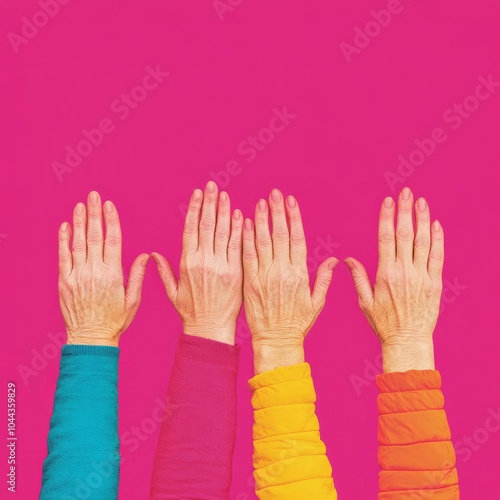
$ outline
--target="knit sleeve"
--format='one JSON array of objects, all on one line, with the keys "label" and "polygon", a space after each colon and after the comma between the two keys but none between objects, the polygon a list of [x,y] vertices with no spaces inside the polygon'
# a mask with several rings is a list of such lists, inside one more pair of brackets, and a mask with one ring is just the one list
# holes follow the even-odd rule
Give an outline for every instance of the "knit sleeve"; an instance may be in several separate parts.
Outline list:
[{"label": "knit sleeve", "polygon": [[455,467],[456,459],[444,406],[444,398],[441,389],[441,378],[438,371],[430,370],[412,370],[407,372],[384,373],[378,376],[376,381],[380,392],[377,400],[379,413],[378,428],[378,438],[379,442],[378,459],[381,470],[379,477],[379,500],[425,499],[454,500],[459,498],[459,492],[457,472]]},{"label": "knit sleeve", "polygon": [[40,500],[54,500],[76,498],[101,499],[116,499],[118,494],[119,470],[118,405],[118,393],[117,389],[119,348],[110,346],[66,345],[62,349],[59,374],[48,438],[48,455],[43,464],[42,488],[40,495]]},{"label": "knit sleeve", "polygon": [[335,500],[337,496],[332,479],[332,469],[326,454],[326,448],[320,437],[319,423],[315,411],[316,396],[309,363],[301,363],[296,365],[279,368],[259,374],[249,381],[250,388],[252,392],[252,404],[254,411],[254,425],[253,429],[254,451],[253,461],[257,495],[260,500],[295,499]]},{"label": "knit sleeve", "polygon": [[166,418],[162,424],[155,459],[150,492],[150,499],[174,499],[221,500],[228,499],[232,475],[232,460],[236,431],[236,382],[240,347],[184,334],[180,337],[168,389]]}]

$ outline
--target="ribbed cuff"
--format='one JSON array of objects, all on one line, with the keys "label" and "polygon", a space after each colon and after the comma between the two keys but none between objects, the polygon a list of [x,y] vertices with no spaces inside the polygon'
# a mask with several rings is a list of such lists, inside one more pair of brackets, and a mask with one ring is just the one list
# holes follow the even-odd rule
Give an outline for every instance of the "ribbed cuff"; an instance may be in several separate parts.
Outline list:
[{"label": "ribbed cuff", "polygon": [[115,357],[119,357],[120,348],[113,346],[98,346],[79,344],[73,344],[69,345],[67,344],[62,346],[62,356],[80,356],[89,355],[96,356]]}]

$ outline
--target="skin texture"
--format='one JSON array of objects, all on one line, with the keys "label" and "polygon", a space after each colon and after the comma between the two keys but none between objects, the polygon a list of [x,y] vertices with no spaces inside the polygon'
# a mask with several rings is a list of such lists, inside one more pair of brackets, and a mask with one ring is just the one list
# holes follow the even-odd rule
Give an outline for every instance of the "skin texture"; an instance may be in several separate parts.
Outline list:
[{"label": "skin texture", "polygon": [[155,260],[168,297],[180,315],[185,333],[234,345],[237,318],[241,308],[243,276],[242,259],[242,236],[243,216],[239,210],[235,210],[231,216],[230,197],[224,192],[218,193],[217,185],[212,181],[206,184],[205,193],[198,189],[193,192],[188,208],[184,227],[182,253],[179,269],[179,279],[177,279],[172,267],[164,257],[155,251],[151,254]]},{"label": "skin texture", "polygon": [[[256,374],[282,366],[290,366],[304,361],[304,339],[324,306],[328,289],[332,279],[332,271],[339,261],[333,257],[327,258],[319,267],[314,285],[311,291],[306,261],[307,249],[299,207],[294,197],[288,196],[285,205],[282,193],[274,188],[269,198],[269,204],[263,199],[257,203],[255,214],[255,224],[249,219],[245,220],[243,235],[244,296],[246,318],[252,334],[255,370]],[[269,214],[271,219],[273,229],[271,235],[269,227]]]},{"label": "skin texture", "polygon": [[[142,254],[137,257],[132,265],[128,282],[125,288],[121,261],[122,245],[121,229],[117,210],[113,203],[107,200],[102,208],[100,195],[96,192],[91,192],[88,197],[87,207],[82,203],[76,204],[73,215],[73,231],[69,223],[64,222],[59,228],[59,280],[58,284],[60,305],[66,326],[68,344],[106,345],[117,346],[121,334],[128,328],[134,317],[140,304],[142,285],[149,254]],[[104,216],[106,234],[104,236],[103,217]]]},{"label": "skin texture", "polygon": [[[396,206],[392,198],[385,198],[380,211],[379,228],[379,261],[375,285],[373,287],[363,264],[350,256],[345,262],[352,274],[361,309],[380,340],[382,347],[384,372],[434,369],[433,332],[438,319],[442,289],[442,273],[444,261],[444,234],[442,226],[437,220],[431,225],[429,206],[422,197],[414,205],[412,191],[406,187],[401,193],[398,201],[396,230],[394,224]],[[412,215],[414,211],[416,222],[416,229],[414,229]]]}]

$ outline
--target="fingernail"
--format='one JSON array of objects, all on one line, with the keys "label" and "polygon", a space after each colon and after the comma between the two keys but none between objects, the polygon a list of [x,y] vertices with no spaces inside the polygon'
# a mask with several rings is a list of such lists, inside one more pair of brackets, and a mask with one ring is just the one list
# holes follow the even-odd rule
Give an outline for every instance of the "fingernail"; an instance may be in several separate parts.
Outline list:
[{"label": "fingernail", "polygon": [[333,270],[335,268],[339,261],[337,259],[333,259],[335,260],[330,261],[328,265],[328,269],[331,270]]},{"label": "fingernail", "polygon": [[106,213],[111,213],[112,211],[112,203],[110,201],[106,201],[104,204],[104,209]]},{"label": "fingernail", "polygon": [[279,190],[278,189],[274,189],[271,194],[272,200],[275,202],[280,202],[281,200],[281,194]]},{"label": "fingernail", "polygon": [[393,199],[390,197],[386,197],[384,200],[384,206],[387,208],[391,208],[393,205]]},{"label": "fingernail", "polygon": [[354,266],[352,262],[348,260],[344,260],[344,262],[351,271],[353,270],[355,266]]},{"label": "fingernail", "polygon": [[202,195],[202,191],[199,189],[195,189],[192,196],[193,200],[196,201],[200,200]]},{"label": "fingernail", "polygon": [[426,208],[426,201],[422,198],[420,198],[417,203],[418,208],[420,211],[424,211]]},{"label": "fingernail", "polygon": [[260,199],[258,203],[258,207],[260,212],[265,212],[267,207],[266,201],[262,199]]},{"label": "fingernail", "polygon": [[213,193],[215,192],[215,188],[216,186],[214,182],[213,181],[209,181],[211,182],[208,182],[206,188],[208,193]]},{"label": "fingernail", "polygon": [[146,267],[148,261],[150,256],[149,255],[145,257],[144,257],[141,262],[141,265],[144,267]]},{"label": "fingernail", "polygon": [[78,215],[82,215],[84,213],[84,209],[85,207],[83,203],[80,202],[76,205],[75,212]]},{"label": "fingernail", "polygon": [[402,192],[402,196],[403,200],[408,200],[410,199],[411,191],[408,187],[404,188]]},{"label": "fingernail", "polygon": [[90,203],[95,205],[96,204],[98,203],[99,197],[97,193],[96,192],[92,192],[89,197]]},{"label": "fingernail", "polygon": [[155,261],[157,265],[159,262],[159,260],[157,256],[153,254],[152,253],[151,258],[152,256]]},{"label": "fingernail", "polygon": [[436,231],[436,232],[441,230],[441,225],[439,221],[437,219],[435,222],[434,220],[433,227],[434,231]]},{"label": "fingernail", "polygon": [[63,223],[60,229],[61,229],[62,232],[66,232],[68,228],[68,224],[67,223]]},{"label": "fingernail", "polygon": [[292,196],[288,196],[287,199],[287,203],[290,208],[295,208],[296,206],[296,201],[294,197]]},{"label": "fingernail", "polygon": [[220,193],[220,201],[222,201],[224,203],[228,201],[228,194],[224,191]]},{"label": "fingernail", "polygon": [[237,208],[234,212],[234,217],[237,221],[238,220],[241,218],[241,211],[238,209]]},{"label": "fingernail", "polygon": [[252,228],[252,223],[251,219],[247,218],[245,221],[245,229],[247,230],[251,230]]}]

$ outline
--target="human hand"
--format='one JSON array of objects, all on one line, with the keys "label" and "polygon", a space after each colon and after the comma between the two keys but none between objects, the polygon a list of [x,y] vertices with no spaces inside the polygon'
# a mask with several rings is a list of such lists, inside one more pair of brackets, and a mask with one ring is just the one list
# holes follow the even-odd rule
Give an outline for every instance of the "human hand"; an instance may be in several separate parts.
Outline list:
[{"label": "human hand", "polygon": [[104,206],[104,219],[106,227],[105,240],[103,234],[101,198],[98,193],[92,191],[88,197],[88,208],[82,202],[76,205],[73,215],[73,235],[71,247],[71,226],[65,222],[59,228],[59,280],[58,285],[60,306],[66,325],[68,344],[78,344],[118,346],[119,337],[128,328],[134,317],[140,304],[142,285],[149,254],[142,254],[137,257],[132,265],[129,280],[124,288],[121,259],[122,241],[120,224],[117,210],[113,203],[107,200]]},{"label": "human hand", "polygon": [[[355,286],[358,294],[360,307],[380,340],[382,347],[384,371],[398,371],[434,369],[434,361],[432,337],[439,313],[442,288],[442,274],[444,259],[444,232],[438,221],[430,225],[430,214],[427,202],[421,197],[413,208],[413,194],[409,188],[405,188],[400,195],[398,203],[398,215],[396,232],[394,228],[395,202],[390,198],[386,198],[381,207],[379,223],[379,260],[375,286],[371,285],[367,272],[360,262],[351,257],[345,260],[352,273]],[[415,209],[416,227],[416,234],[414,234],[412,214]]]},{"label": "human hand", "polygon": [[155,252],[151,254],[157,263],[159,273],[169,298],[181,317],[185,333],[234,345],[237,318],[242,304],[242,284],[243,280],[242,259],[242,234],[243,218],[240,210],[235,210],[231,218],[230,200],[227,193],[221,192],[219,196],[216,184],[211,181],[206,185],[205,193],[198,189],[193,192],[188,208],[185,222],[179,281],[170,264],[163,256]]},{"label": "human hand", "polygon": [[[312,293],[310,286],[306,260],[307,249],[299,207],[294,197],[288,196],[285,209],[282,193],[275,188],[270,195],[269,204],[263,199],[257,203],[255,215],[255,227],[250,219],[246,219],[243,234],[244,294],[246,318],[252,334],[256,373],[294,364],[304,362],[303,341],[324,306],[333,270],[339,261],[333,257],[328,258],[319,266]],[[271,236],[269,228],[269,207],[273,230]]]}]

